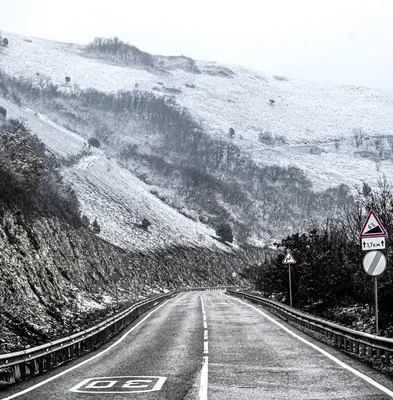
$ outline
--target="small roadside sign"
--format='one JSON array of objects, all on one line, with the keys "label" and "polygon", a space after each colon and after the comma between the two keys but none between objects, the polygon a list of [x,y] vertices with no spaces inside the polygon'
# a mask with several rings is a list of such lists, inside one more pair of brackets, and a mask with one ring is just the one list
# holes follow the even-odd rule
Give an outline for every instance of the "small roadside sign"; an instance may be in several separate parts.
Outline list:
[{"label": "small roadside sign", "polygon": [[282,262],[282,264],[296,264],[296,260],[295,259],[289,250],[288,252],[287,250],[287,253]]},{"label": "small roadside sign", "polygon": [[236,271],[235,273],[234,271],[232,274],[232,278],[233,276],[235,278],[237,275]]},{"label": "small roadside sign", "polygon": [[361,238],[380,237],[386,237],[387,233],[385,229],[377,216],[373,210],[371,210],[365,222],[361,231],[360,236]]},{"label": "small roadside sign", "polygon": [[361,247],[363,251],[378,250],[385,249],[386,243],[385,237],[372,237],[370,238],[362,238],[362,243]]},{"label": "small roadside sign", "polygon": [[378,251],[370,251],[364,256],[363,261],[363,267],[365,271],[368,275],[376,277],[382,274],[386,268],[386,258],[384,254],[382,252]]}]

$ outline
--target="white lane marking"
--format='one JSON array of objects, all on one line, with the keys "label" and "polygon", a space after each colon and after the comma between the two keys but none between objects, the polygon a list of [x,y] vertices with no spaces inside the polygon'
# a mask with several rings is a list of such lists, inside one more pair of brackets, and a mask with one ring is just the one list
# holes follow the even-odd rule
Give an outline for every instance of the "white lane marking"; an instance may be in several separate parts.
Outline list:
[{"label": "white lane marking", "polygon": [[119,394],[126,393],[136,393],[157,391],[161,390],[167,378],[166,377],[150,376],[116,376],[112,377],[99,377],[86,379],[69,390],[71,392],[82,393],[111,394],[115,393]]},{"label": "white lane marking", "polygon": [[166,304],[170,299],[168,299],[161,305],[152,311],[148,314],[138,323],[128,331],[114,343],[99,353],[80,363],[64,371],[45,380],[22,391],[1,399],[0,400],[10,400],[20,396],[27,393],[56,379],[82,366],[104,354],[120,343],[132,332],[148,318],[154,313]]},{"label": "white lane marking", "polygon": [[302,342],[324,355],[337,364],[343,368],[351,372],[358,377],[362,379],[376,388],[393,398],[393,391],[390,390],[372,379],[366,375],[349,366],[326,351],[322,349],[298,335],[256,307],[236,298],[232,298],[241,304],[245,304],[249,307],[252,308],[269,320],[297,339]]},{"label": "white lane marking", "polygon": [[208,379],[208,356],[204,356],[203,359],[203,364],[201,374],[201,383],[199,393],[199,400],[207,400]]},{"label": "white lane marking", "polygon": [[203,364],[201,372],[201,379],[199,393],[199,400],[207,400],[208,384],[208,335],[206,317],[204,302],[202,296],[200,296],[203,319],[204,333],[204,341],[203,360]]},{"label": "white lane marking", "polygon": [[208,341],[206,341],[208,340],[204,341],[204,354],[207,355],[208,355]]}]

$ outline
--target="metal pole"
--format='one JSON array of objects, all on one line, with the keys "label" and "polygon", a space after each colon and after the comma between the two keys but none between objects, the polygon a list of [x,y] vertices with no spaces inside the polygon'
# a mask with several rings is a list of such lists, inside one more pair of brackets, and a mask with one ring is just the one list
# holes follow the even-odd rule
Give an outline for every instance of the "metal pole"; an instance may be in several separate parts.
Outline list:
[{"label": "metal pole", "polygon": [[292,293],[291,276],[291,264],[288,264],[289,278],[289,291],[290,303],[291,308],[292,306]]},{"label": "metal pole", "polygon": [[379,315],[378,306],[378,289],[377,276],[375,276],[375,313],[376,332],[376,335],[380,334],[379,333],[379,318],[378,313]]},{"label": "metal pole", "polygon": [[118,295],[117,280],[115,276],[115,285],[116,301],[116,309],[118,309]]}]

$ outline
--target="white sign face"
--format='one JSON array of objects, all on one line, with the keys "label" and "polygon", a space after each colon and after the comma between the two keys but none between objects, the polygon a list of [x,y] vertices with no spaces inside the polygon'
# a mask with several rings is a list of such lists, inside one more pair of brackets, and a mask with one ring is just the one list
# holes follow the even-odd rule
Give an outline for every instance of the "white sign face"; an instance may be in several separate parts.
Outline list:
[{"label": "white sign face", "polygon": [[378,251],[370,251],[364,256],[363,261],[363,267],[366,273],[371,276],[378,276],[382,274],[386,268],[386,258],[384,254],[382,252]]},{"label": "white sign face", "polygon": [[387,233],[385,229],[377,216],[373,210],[371,210],[364,224],[360,234],[360,237],[383,237],[387,236]]},{"label": "white sign face", "polygon": [[290,252],[288,251],[282,262],[282,264],[296,264],[296,261]]},{"label": "white sign face", "polygon": [[85,393],[95,393],[99,395],[106,393],[107,394],[115,393],[119,394],[128,393],[136,393],[158,391],[161,389],[167,378],[166,377],[148,376],[116,376],[114,377],[99,377],[86,379],[69,390],[70,392]]},{"label": "white sign face", "polygon": [[237,276],[236,272],[233,272],[232,275],[232,277],[236,277]]},{"label": "white sign face", "polygon": [[366,251],[375,250],[385,249],[386,241],[384,237],[376,237],[372,238],[362,238],[362,242],[361,246],[362,250]]}]

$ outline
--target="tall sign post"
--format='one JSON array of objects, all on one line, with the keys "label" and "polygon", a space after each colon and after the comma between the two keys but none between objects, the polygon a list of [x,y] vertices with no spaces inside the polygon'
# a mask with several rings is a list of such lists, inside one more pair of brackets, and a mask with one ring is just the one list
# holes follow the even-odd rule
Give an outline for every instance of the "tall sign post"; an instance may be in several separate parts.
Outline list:
[{"label": "tall sign post", "polygon": [[379,335],[379,321],[378,298],[378,284],[377,277],[385,271],[387,263],[385,255],[379,249],[385,249],[387,233],[379,219],[373,210],[371,210],[364,224],[360,234],[361,240],[361,246],[362,250],[367,252],[363,259],[363,267],[366,273],[374,278],[375,316],[376,335]]},{"label": "tall sign post", "polygon": [[292,264],[296,264],[296,261],[292,254],[291,255],[290,249],[287,249],[287,252],[282,262],[283,265],[288,265],[289,285],[289,289],[290,305],[292,308],[292,291],[291,272],[291,266]]}]

